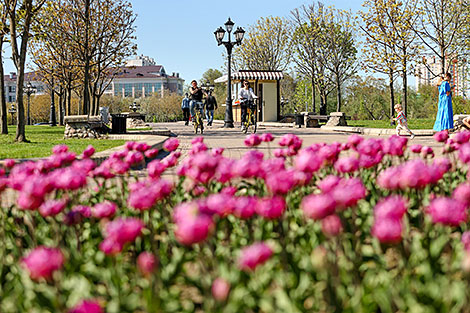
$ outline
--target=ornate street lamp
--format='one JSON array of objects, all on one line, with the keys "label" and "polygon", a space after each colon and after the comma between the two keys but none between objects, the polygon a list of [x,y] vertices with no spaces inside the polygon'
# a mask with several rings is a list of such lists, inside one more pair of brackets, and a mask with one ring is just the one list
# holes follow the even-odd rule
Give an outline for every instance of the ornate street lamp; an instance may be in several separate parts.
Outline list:
[{"label": "ornate street lamp", "polygon": [[[216,39],[219,46],[223,44],[226,47],[228,56],[228,73],[227,92],[226,107],[224,128],[234,128],[233,121],[232,103],[231,86],[231,58],[232,50],[233,46],[241,44],[245,31],[240,27],[237,28],[234,33],[235,38],[235,42],[231,42],[231,33],[233,29],[234,24],[229,17],[229,19],[225,24],[225,30],[220,26],[214,33]],[[223,41],[224,35],[227,30],[228,36],[228,41]]]},{"label": "ornate street lamp", "polygon": [[10,109],[8,111],[11,115],[12,121],[12,125],[16,124],[14,122],[14,115],[15,115],[17,111],[16,108],[14,104],[12,104]]},{"label": "ornate street lamp", "polygon": [[24,87],[24,91],[28,97],[27,110],[27,125],[31,125],[30,112],[30,96],[35,93],[36,93],[36,87],[31,84],[31,82],[28,82],[26,86]]}]

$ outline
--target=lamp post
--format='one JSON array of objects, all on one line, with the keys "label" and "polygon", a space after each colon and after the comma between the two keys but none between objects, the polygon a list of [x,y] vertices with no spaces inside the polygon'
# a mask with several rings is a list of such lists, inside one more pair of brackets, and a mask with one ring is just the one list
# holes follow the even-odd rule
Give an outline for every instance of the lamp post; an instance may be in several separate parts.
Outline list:
[{"label": "lamp post", "polygon": [[29,81],[25,87],[24,91],[28,97],[27,110],[27,125],[31,125],[30,112],[30,96],[36,92],[36,87],[31,84]]},{"label": "lamp post", "polygon": [[[235,37],[235,42],[231,42],[231,33],[233,29],[234,24],[229,17],[228,21],[224,24],[226,29],[225,31],[221,26],[214,32],[217,42],[219,46],[223,44],[226,47],[228,56],[228,74],[227,91],[226,108],[224,126],[226,128],[234,128],[233,121],[232,103],[231,86],[231,58],[232,50],[233,46],[237,45],[241,45],[245,31],[240,27],[237,28],[234,33]],[[227,30],[228,36],[228,41],[223,41],[224,35]]]},{"label": "lamp post", "polygon": [[15,115],[17,111],[16,108],[14,104],[12,104],[10,109],[8,111],[11,115],[12,121],[12,125],[16,124],[14,122],[14,115]]}]

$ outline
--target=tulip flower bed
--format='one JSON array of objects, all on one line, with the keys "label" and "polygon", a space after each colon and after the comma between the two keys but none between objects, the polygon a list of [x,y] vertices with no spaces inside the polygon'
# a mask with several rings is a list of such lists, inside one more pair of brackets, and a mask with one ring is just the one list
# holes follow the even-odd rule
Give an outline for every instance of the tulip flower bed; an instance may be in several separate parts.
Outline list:
[{"label": "tulip flower bed", "polygon": [[17,164],[10,159],[0,171],[0,196],[13,198],[13,205],[0,209],[0,312],[392,312],[470,312],[470,234],[467,230],[470,201],[470,183],[466,183],[470,151],[470,133],[456,133],[451,140],[446,133],[437,133],[434,138],[442,143],[443,157],[435,158],[431,147],[407,146],[407,139],[395,136],[382,140],[351,136],[346,144],[317,144],[302,148],[302,140],[291,134],[279,138],[279,148],[264,155],[256,147],[267,144],[275,139],[269,134],[247,136],[244,144],[252,148],[239,160],[225,158],[221,148],[209,149],[200,137],[195,138],[188,157],[181,160],[177,139],[169,139],[163,147],[172,153],[164,159],[149,162],[147,177],[133,176],[132,167],[158,154],[145,144],[127,143],[125,150],[116,153],[97,167],[90,158],[94,151],[90,146],[78,157],[64,146],[56,146],[47,160]]}]

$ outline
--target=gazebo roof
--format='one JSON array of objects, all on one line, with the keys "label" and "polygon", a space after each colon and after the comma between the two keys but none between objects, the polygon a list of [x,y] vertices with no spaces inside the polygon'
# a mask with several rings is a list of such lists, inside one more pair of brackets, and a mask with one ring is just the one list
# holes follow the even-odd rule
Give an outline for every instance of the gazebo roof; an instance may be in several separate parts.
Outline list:
[{"label": "gazebo roof", "polygon": [[[234,80],[240,80],[244,79],[251,80],[280,80],[284,77],[282,71],[275,71],[257,70],[259,71],[253,70],[239,70],[231,74],[231,78]],[[213,81],[216,83],[223,83],[228,81],[228,75],[224,75]]]}]

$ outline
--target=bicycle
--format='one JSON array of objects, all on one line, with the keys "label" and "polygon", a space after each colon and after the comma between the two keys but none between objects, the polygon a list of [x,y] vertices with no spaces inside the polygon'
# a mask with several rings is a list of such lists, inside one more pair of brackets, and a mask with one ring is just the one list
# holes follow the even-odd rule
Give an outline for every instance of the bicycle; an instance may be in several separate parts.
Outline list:
[{"label": "bicycle", "polygon": [[257,106],[255,102],[254,101],[250,103],[249,102],[247,109],[246,120],[244,124],[245,128],[244,126],[243,132],[246,134],[248,131],[248,129],[251,129],[251,133],[256,133],[257,127]]},{"label": "bicycle", "polygon": [[198,105],[195,109],[195,114],[193,122],[195,135],[196,134],[198,133],[198,129],[200,128],[200,131],[202,135],[204,130],[203,122],[201,114],[201,110]]}]

